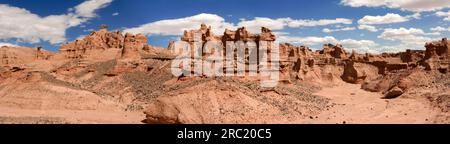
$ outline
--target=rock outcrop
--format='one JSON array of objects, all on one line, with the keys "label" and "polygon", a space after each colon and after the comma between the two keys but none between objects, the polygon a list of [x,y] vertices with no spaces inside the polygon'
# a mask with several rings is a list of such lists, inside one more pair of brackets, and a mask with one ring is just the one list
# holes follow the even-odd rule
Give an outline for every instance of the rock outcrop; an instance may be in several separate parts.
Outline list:
[{"label": "rock outcrop", "polygon": [[36,50],[36,59],[39,60],[49,60],[53,55],[54,54],[45,50],[41,47],[37,47]]},{"label": "rock outcrop", "polygon": [[109,57],[109,59],[120,58],[128,58],[139,59],[141,58],[140,53],[143,52],[148,52],[152,51],[152,47],[148,45],[148,40],[146,36],[141,34],[134,35],[129,33],[124,35],[121,31],[111,32],[107,31],[107,26],[103,25],[99,31],[95,31],[90,34],[82,39],[75,40],[74,42],[68,43],[62,45],[59,50],[61,54],[70,59],[82,59],[86,58],[97,59],[104,59]]},{"label": "rock outcrop", "polygon": [[381,92],[385,94],[385,98],[395,98],[412,89],[418,86],[417,83],[425,83],[430,82],[423,78],[427,78],[421,71],[431,71],[428,73],[435,75],[439,73],[445,74],[448,73],[450,60],[449,53],[449,42],[445,37],[440,41],[430,42],[425,44],[426,51],[416,50],[408,50],[405,52],[401,52],[397,54],[383,54],[381,58],[377,58],[377,61],[370,62],[378,67],[382,76],[376,80],[369,82],[362,83],[362,88],[369,91],[377,92]]},{"label": "rock outcrop", "polygon": [[421,65],[425,67],[426,70],[438,70],[444,73],[447,73],[450,68],[450,40],[447,40],[447,38],[443,38],[441,41],[437,41],[428,43],[425,44],[426,49],[424,58],[420,62]]},{"label": "rock outcrop", "polygon": [[127,33],[125,36],[124,40],[124,44],[122,52],[122,58],[127,58],[140,59],[141,57],[140,53],[138,53],[142,50],[147,50],[148,52],[149,47],[147,43],[149,42],[145,36],[145,35],[140,34],[134,35]]},{"label": "rock outcrop", "polygon": [[347,54],[342,45],[340,44],[335,45],[329,44],[325,44],[322,51],[320,51],[320,53],[325,55],[328,56],[341,59],[347,59]]},{"label": "rock outcrop", "polygon": [[41,47],[36,48],[20,47],[12,47],[4,46],[0,48],[0,66],[15,67],[26,67],[25,65],[32,62],[36,60],[48,60],[55,54],[53,53],[45,50]]}]

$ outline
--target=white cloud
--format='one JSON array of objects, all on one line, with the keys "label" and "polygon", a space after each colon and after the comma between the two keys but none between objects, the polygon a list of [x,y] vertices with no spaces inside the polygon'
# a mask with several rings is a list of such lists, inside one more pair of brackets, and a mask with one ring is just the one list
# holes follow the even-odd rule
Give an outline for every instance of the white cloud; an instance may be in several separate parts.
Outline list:
[{"label": "white cloud", "polygon": [[309,20],[300,19],[282,18],[274,19],[257,17],[252,20],[248,20],[242,19],[237,25],[240,27],[245,26],[250,32],[255,33],[259,33],[262,26],[267,27],[273,30],[280,30],[285,28],[286,27],[296,28],[301,27],[308,27],[321,26],[337,24],[352,24],[352,20],[350,19],[341,18],[331,19]]},{"label": "white cloud", "polygon": [[450,32],[450,27],[446,28],[440,26],[436,26],[438,27],[430,28],[431,31],[440,32],[446,32],[444,31]]},{"label": "white cloud", "polygon": [[397,23],[409,21],[409,19],[400,15],[392,13],[389,13],[383,16],[370,16],[368,15],[363,17],[362,19],[358,20],[358,24],[365,25],[382,24]]},{"label": "white cloud", "polygon": [[369,40],[359,40],[349,39],[345,39],[340,41],[340,45],[341,43],[345,49],[349,51],[350,50],[355,50],[356,52],[378,53],[382,52],[377,48],[378,46],[378,44],[373,41]]},{"label": "white cloud", "polygon": [[261,27],[265,27],[269,28],[273,30],[280,30],[284,28],[286,24],[286,20],[288,20],[283,18],[278,19],[274,19],[258,17],[256,17],[252,20],[241,20],[237,25],[240,27],[244,26],[248,29],[247,30],[253,33],[259,33],[261,28]]},{"label": "white cloud", "polygon": [[213,14],[202,13],[197,15],[192,16],[183,18],[162,20],[142,25],[138,27],[126,29],[125,32],[136,33],[142,33],[148,35],[182,35],[184,30],[197,29],[203,23],[210,25],[213,29],[215,34],[219,34],[223,33],[224,29],[227,28],[231,29],[235,28],[234,24],[225,22],[225,19],[217,15]]},{"label": "white cloud", "polygon": [[301,20],[303,19],[298,20],[294,20],[289,18],[285,18],[286,21],[289,27],[295,27],[293,28],[300,27],[305,27],[322,26],[336,24],[352,24],[352,20],[350,19],[343,18],[329,19],[311,20]]},{"label": "white cloud", "polygon": [[4,46],[13,47],[17,47],[17,45],[9,43],[6,43],[0,42],[0,48]]},{"label": "white cloud", "polygon": [[111,15],[113,16],[118,16],[119,14],[120,13],[116,12]]},{"label": "white cloud", "polygon": [[334,30],[339,30],[337,29],[333,29],[325,28],[321,31],[325,33],[330,33],[336,31]]},{"label": "white cloud", "polygon": [[357,29],[354,27],[346,27],[342,28],[334,29],[324,28],[322,31],[322,32],[329,33],[343,31],[351,31]]},{"label": "white cloud", "polygon": [[358,25],[359,23],[358,29],[365,30],[367,30],[371,32],[377,32],[378,30],[378,28],[372,25],[388,24],[406,22],[411,20],[412,19],[419,19],[421,18],[421,14],[419,13],[415,13],[411,15],[403,16],[402,16],[398,14],[390,13],[386,13],[388,14],[380,16],[382,15],[373,16],[367,15],[362,18],[359,20],[358,21]]},{"label": "white cloud", "polygon": [[358,52],[362,53],[366,52],[375,53],[381,53],[380,49],[378,49],[378,44],[373,41],[369,40],[361,40],[347,39],[339,40],[332,36],[318,37],[314,36],[302,37],[289,36],[286,34],[279,37],[279,41],[282,42],[286,42],[296,44],[300,44],[308,46],[321,46],[324,44],[330,43],[333,44],[338,44],[336,43],[342,44],[344,48],[348,51],[355,50]]},{"label": "white cloud", "polygon": [[439,10],[450,7],[450,0],[341,0],[341,4],[353,7],[384,7],[400,9],[402,10],[415,12],[434,11]]},{"label": "white cloud", "polygon": [[149,35],[182,35],[184,30],[197,29],[201,23],[205,23],[212,26],[215,33],[223,33],[225,28],[233,29],[244,26],[252,33],[259,33],[262,27],[266,27],[275,30],[280,30],[289,27],[297,28],[300,27],[305,27],[322,26],[336,24],[352,24],[352,20],[350,19],[339,18],[333,19],[307,20],[296,20],[289,18],[281,18],[275,19],[263,17],[256,17],[252,20],[240,19],[240,22],[236,24],[232,23],[226,22],[224,18],[220,16],[213,14],[204,13],[196,15],[182,18],[174,19],[170,19],[162,20],[145,24],[137,27],[125,29],[126,32],[137,33],[141,33]]},{"label": "white cloud", "polygon": [[49,41],[53,43],[61,42],[65,40],[65,30],[69,24],[67,21],[71,18],[63,15],[61,16],[52,15],[47,17],[41,17],[28,11],[28,10],[10,6],[6,5],[0,5],[0,39],[11,39],[15,38],[21,41],[29,42],[33,43],[40,42],[40,40]]},{"label": "white cloud", "polygon": [[422,29],[412,28],[407,29],[402,27],[403,28],[394,29],[390,28],[384,29],[384,32],[377,37],[379,38],[392,41],[399,41],[403,47],[407,47],[415,49],[422,49],[424,44],[427,42],[432,41],[433,38],[427,36],[435,35],[439,35],[439,33],[425,33]]},{"label": "white cloud", "polygon": [[360,25],[359,24],[358,29],[365,30],[367,30],[371,32],[377,32],[378,30],[375,26],[367,25]]},{"label": "white cloud", "polygon": [[434,14],[440,17],[445,17],[444,20],[446,21],[450,21],[450,9],[448,12],[445,12],[439,11]]},{"label": "white cloud", "polygon": [[12,39],[16,39],[17,41],[35,43],[43,41],[47,41],[53,44],[60,43],[66,40],[65,35],[66,30],[71,27],[77,26],[87,21],[96,16],[95,11],[100,8],[104,7],[112,1],[110,0],[89,0],[82,3],[71,10],[76,12],[70,12],[67,14],[57,15],[53,15],[42,17],[29,11],[25,9],[11,6],[3,4],[0,4],[0,39],[7,40]]},{"label": "white cloud", "polygon": [[407,29],[402,27],[398,29],[389,28],[385,29],[383,33],[378,37],[381,38],[389,40],[402,39],[406,37],[412,36],[423,35],[432,35],[432,33],[425,33],[422,29],[412,28]]},{"label": "white cloud", "polygon": [[81,17],[90,18],[96,17],[95,10],[103,8],[109,5],[112,1],[113,0],[89,0],[80,4],[75,7],[75,14]]},{"label": "white cloud", "polygon": [[296,44],[300,44],[308,46],[319,45],[329,43],[337,43],[338,41],[337,39],[331,36],[319,37],[315,36],[301,37],[294,36],[290,36],[287,34],[282,34],[284,35],[279,35],[277,39],[280,42],[284,42]]},{"label": "white cloud", "polygon": [[411,15],[406,16],[406,18],[410,18],[408,19],[412,18],[417,19],[421,19],[421,15],[422,17],[421,13],[417,12],[418,13],[415,13]]}]

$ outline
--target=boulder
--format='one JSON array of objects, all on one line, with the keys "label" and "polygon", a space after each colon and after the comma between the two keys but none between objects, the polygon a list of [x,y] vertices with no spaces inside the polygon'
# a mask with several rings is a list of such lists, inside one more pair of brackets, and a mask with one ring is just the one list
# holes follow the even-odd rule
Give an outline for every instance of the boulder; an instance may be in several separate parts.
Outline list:
[{"label": "boulder", "polygon": [[392,89],[386,92],[383,98],[387,99],[391,99],[396,98],[400,96],[404,93],[404,91],[398,87],[393,87]]}]

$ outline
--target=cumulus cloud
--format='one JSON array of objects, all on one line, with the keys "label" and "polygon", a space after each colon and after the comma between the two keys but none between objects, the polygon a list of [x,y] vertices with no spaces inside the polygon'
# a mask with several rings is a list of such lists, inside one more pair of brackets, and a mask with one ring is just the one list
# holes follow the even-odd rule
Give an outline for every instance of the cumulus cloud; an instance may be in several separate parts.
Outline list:
[{"label": "cumulus cloud", "polygon": [[380,49],[377,48],[379,45],[373,41],[369,40],[361,40],[347,39],[343,39],[345,40],[341,40],[340,43],[341,44],[348,50],[354,50],[357,52],[362,53],[360,52],[375,53],[379,53],[381,52]]},{"label": "cumulus cloud", "polygon": [[343,18],[329,19],[311,20],[313,19],[302,19],[280,18],[276,19],[266,18],[257,17],[252,20],[246,20],[244,19],[240,21],[237,25],[240,27],[244,26],[248,28],[250,32],[256,33],[260,32],[260,27],[266,27],[270,28],[274,30],[280,30],[285,28],[286,27],[296,28],[303,27],[310,27],[321,26],[337,24],[352,24],[352,20]]},{"label": "cumulus cloud", "polygon": [[445,22],[446,21],[450,21],[450,10],[447,12],[439,11],[434,14],[440,17],[444,17]]},{"label": "cumulus cloud", "polygon": [[113,16],[118,16],[119,14],[120,13],[116,12],[111,15]]},{"label": "cumulus cloud", "polygon": [[253,33],[259,33],[262,26],[263,27],[267,27],[272,29],[273,30],[279,30],[284,29],[288,20],[289,19],[282,18],[276,19],[257,17],[256,17],[252,20],[242,20],[237,24],[240,28],[241,27],[245,26],[248,30],[249,31]]},{"label": "cumulus cloud", "polygon": [[109,5],[112,1],[113,0],[89,0],[80,4],[75,7],[75,14],[80,17],[91,18],[95,17],[97,16],[95,12],[98,8],[99,9],[103,8]]},{"label": "cumulus cloud", "polygon": [[313,36],[301,37],[293,36],[289,36],[288,33],[281,33],[283,34],[279,36],[278,41],[281,42],[286,42],[295,44],[299,44],[309,46],[321,46],[328,43],[335,44],[339,43],[340,44],[348,51],[354,50],[361,53],[369,52],[372,53],[381,53],[380,49],[378,48],[379,44],[375,43],[374,41],[368,40],[363,40],[347,39],[339,40],[332,36],[327,36],[321,37]]},{"label": "cumulus cloud", "polygon": [[378,30],[375,26],[367,25],[360,25],[359,24],[358,29],[365,30],[367,30],[371,32],[377,32]]},{"label": "cumulus cloud", "polygon": [[417,12],[418,13],[415,13],[411,15],[405,16],[408,18],[421,19],[421,15],[422,17],[421,13]]},{"label": "cumulus cloud", "polygon": [[355,7],[385,7],[399,9],[407,11],[417,12],[434,11],[439,10],[450,7],[450,0],[341,0],[341,4],[348,6]]},{"label": "cumulus cloud", "polygon": [[197,29],[201,23],[205,23],[212,26],[215,33],[222,33],[225,28],[233,29],[245,26],[250,32],[259,34],[261,27],[265,27],[269,28],[273,30],[280,30],[289,27],[296,28],[301,27],[305,27],[322,26],[336,24],[353,24],[351,19],[338,18],[334,19],[304,20],[299,19],[297,20],[289,18],[281,18],[275,19],[263,17],[256,17],[250,20],[242,19],[237,24],[226,22],[224,18],[214,14],[203,13],[196,15],[182,18],[161,20],[149,23],[133,28],[129,28],[125,30],[126,32],[137,33],[143,33],[149,35],[181,35],[184,30],[193,29]]},{"label": "cumulus cloud", "polygon": [[59,15],[53,15],[42,17],[29,11],[25,9],[3,4],[0,4],[0,39],[7,40],[11,39],[15,39],[22,42],[26,42],[35,43],[43,41],[47,41],[53,44],[64,42],[66,40],[65,35],[66,30],[71,27],[77,26],[87,21],[96,16],[95,11],[108,5],[112,0],[89,0],[84,2],[72,9],[70,13]]},{"label": "cumulus cloud", "polygon": [[311,20],[301,20],[303,19],[298,20],[294,20],[289,18],[285,18],[286,21],[289,27],[295,27],[293,28],[300,27],[307,27],[318,26],[322,26],[336,24],[352,24],[352,20],[350,19],[343,18],[329,19]]},{"label": "cumulus cloud", "polygon": [[300,37],[284,35],[280,35],[282,36],[279,36],[278,41],[283,42],[298,44],[300,44],[310,46],[319,45],[329,43],[338,43],[338,40],[332,36],[316,37],[317,36]]},{"label": "cumulus cloud", "polygon": [[322,32],[329,33],[343,31],[351,31],[357,29],[354,27],[346,27],[342,28],[334,29],[324,28],[322,31]]},{"label": "cumulus cloud", "polygon": [[413,28],[409,28],[409,29],[401,27],[402,28],[394,29],[390,28],[384,29],[384,32],[379,35],[378,38],[379,38],[392,41],[399,41],[403,46],[404,47],[409,47],[415,49],[422,49],[424,44],[429,41],[432,41],[434,38],[428,36],[437,35],[439,35],[439,33],[427,33],[425,32],[421,29]]},{"label": "cumulus cloud", "polygon": [[438,27],[430,28],[431,31],[440,32],[446,32],[444,31],[450,32],[450,27],[446,28],[440,26],[436,26]]},{"label": "cumulus cloud", "polygon": [[137,27],[124,30],[125,32],[136,33],[142,33],[148,35],[182,35],[184,30],[197,29],[199,28],[200,24],[205,23],[213,27],[214,33],[218,34],[223,33],[224,29],[229,28],[235,28],[234,24],[225,22],[225,19],[217,15],[213,14],[202,13],[197,15],[192,16],[183,18],[162,20],[142,25]]},{"label": "cumulus cloud", "polygon": [[405,22],[409,20],[407,17],[404,17],[398,14],[390,13],[387,14],[383,16],[370,16],[368,15],[363,17],[362,19],[358,20],[358,24],[365,25],[383,24],[396,23]]},{"label": "cumulus cloud", "polygon": [[377,32],[378,30],[374,25],[386,24],[397,23],[406,22],[411,20],[412,19],[419,19],[421,18],[421,14],[419,13],[415,13],[411,15],[403,16],[402,16],[398,14],[390,13],[385,14],[387,15],[381,15],[373,16],[367,15],[362,18],[358,20],[358,25],[359,23],[358,29],[365,30],[367,30],[371,32]]},{"label": "cumulus cloud", "polygon": [[415,28],[411,28],[407,29],[407,28],[402,27],[397,29],[389,28],[385,29],[383,33],[378,37],[381,38],[389,40],[402,39],[403,39],[406,37],[412,36],[425,35],[437,35],[434,33],[426,33],[421,29]]}]

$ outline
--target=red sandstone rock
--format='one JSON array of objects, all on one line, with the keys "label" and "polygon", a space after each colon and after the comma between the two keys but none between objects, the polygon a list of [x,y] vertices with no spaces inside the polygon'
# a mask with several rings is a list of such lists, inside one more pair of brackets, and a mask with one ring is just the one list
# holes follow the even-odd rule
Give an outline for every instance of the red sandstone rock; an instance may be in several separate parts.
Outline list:
[{"label": "red sandstone rock", "polygon": [[136,36],[129,33],[128,32],[125,36],[124,41],[124,46],[122,52],[122,58],[125,58],[140,59],[141,57],[139,52],[142,48],[143,50],[146,44],[147,46],[147,40],[145,36],[141,34],[136,35]]},{"label": "red sandstone rock", "polygon": [[260,40],[265,41],[275,41],[276,39],[276,37],[269,28],[263,27],[261,29]]},{"label": "red sandstone rock", "polygon": [[[103,59],[103,57],[109,57],[113,59],[118,56],[120,57],[127,58],[139,59],[141,57],[140,54],[142,52],[152,52],[152,47],[148,45],[148,41],[146,36],[141,34],[134,35],[130,34],[123,35],[120,31],[114,32],[108,32],[107,27],[103,25],[99,31],[92,32],[90,35],[82,39],[77,40],[73,42],[64,44],[60,48],[60,53],[64,55],[66,58],[73,59],[91,58],[98,59]],[[109,55],[106,53],[111,53]],[[102,57],[102,55],[106,55]]]},{"label": "red sandstone rock", "polygon": [[448,38],[444,38],[440,41],[433,42],[427,43],[425,44],[426,50],[424,59],[420,61],[420,65],[424,66],[426,70],[438,70],[442,72],[446,72],[449,70],[450,66],[450,41],[446,39]]},{"label": "red sandstone rock", "polygon": [[319,53],[336,58],[343,59],[347,59],[347,54],[342,46],[342,45],[339,44],[335,45],[330,44],[326,44],[323,46],[323,50]]},{"label": "red sandstone rock", "polygon": [[403,90],[397,87],[394,87],[385,94],[384,98],[389,99],[396,98],[404,93]]}]

